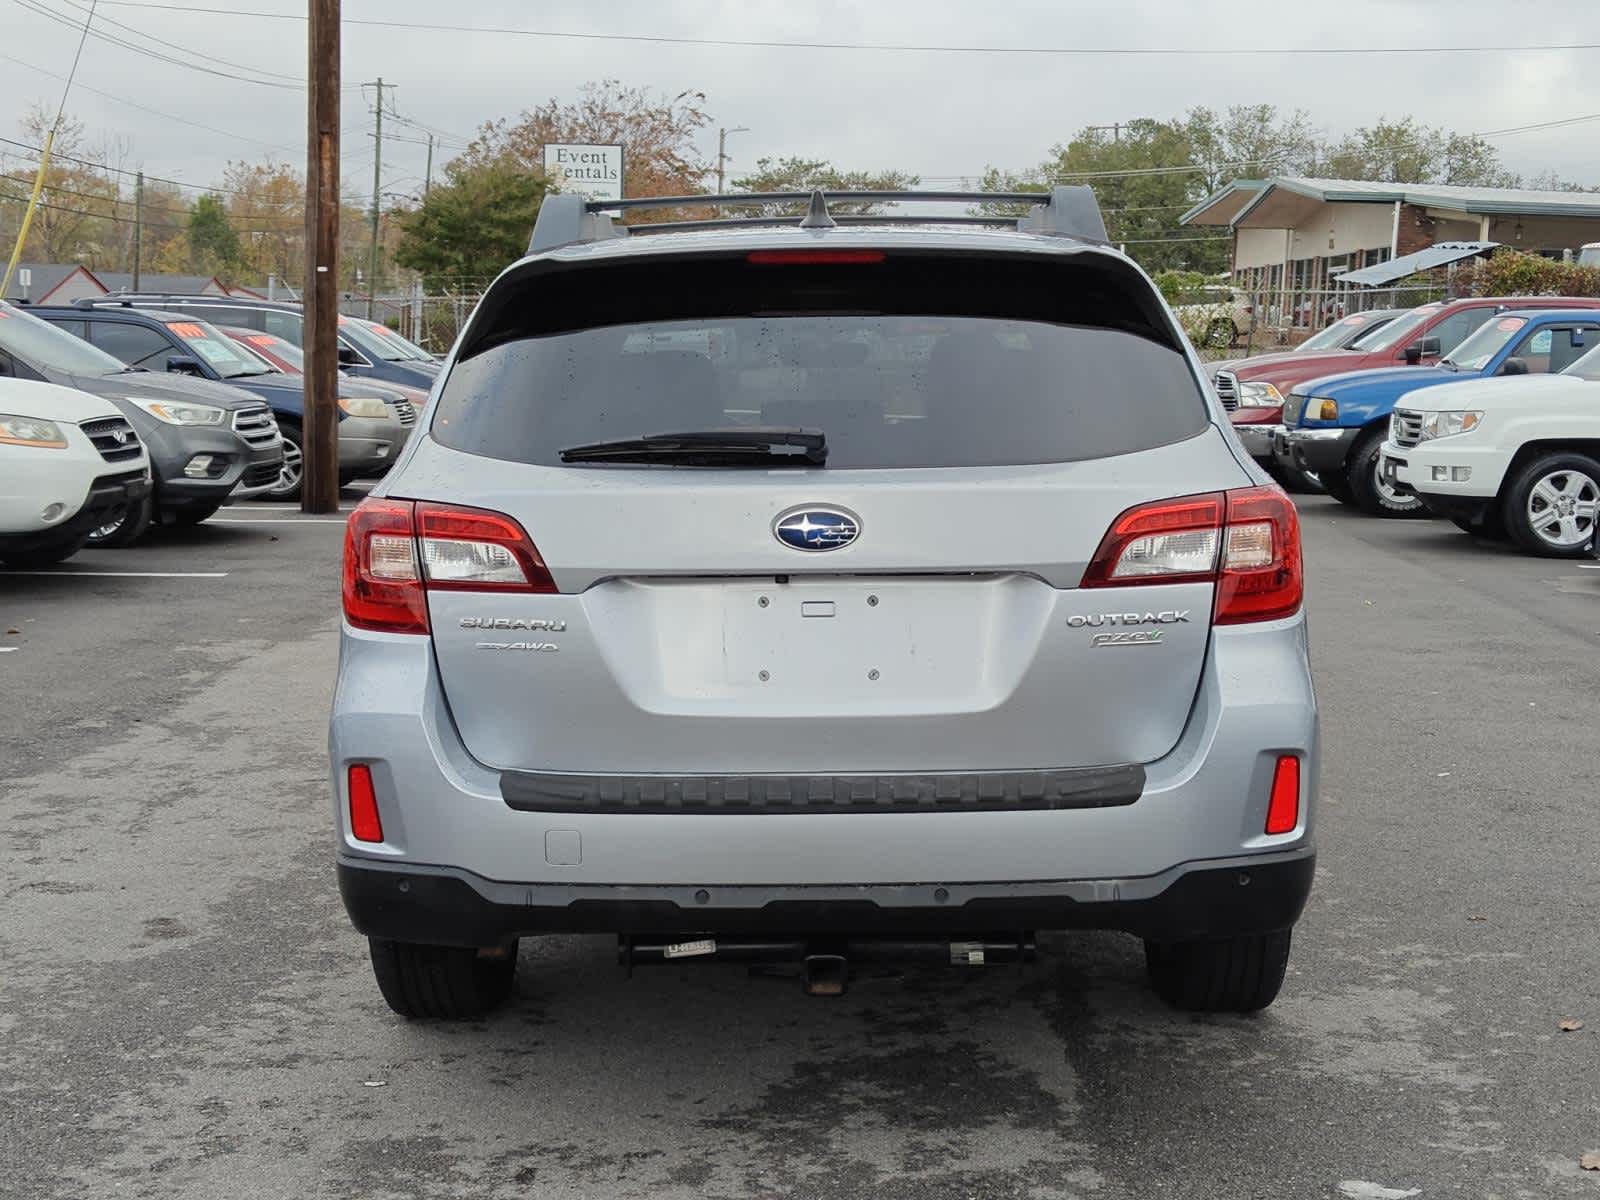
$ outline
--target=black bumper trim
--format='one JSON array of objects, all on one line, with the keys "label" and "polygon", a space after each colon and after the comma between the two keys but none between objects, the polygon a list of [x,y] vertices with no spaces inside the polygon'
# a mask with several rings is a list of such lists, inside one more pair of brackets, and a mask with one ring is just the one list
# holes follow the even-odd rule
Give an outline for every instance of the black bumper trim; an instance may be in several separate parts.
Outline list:
[{"label": "black bumper trim", "polygon": [[[1300,916],[1312,884],[1315,856],[1309,849],[1288,857],[1269,856],[1183,870],[1154,894],[1127,899],[1144,880],[994,885],[879,885],[854,888],[715,886],[700,888],[589,885],[494,884],[449,868],[424,868],[340,858],[337,865],[339,891],[355,928],[368,936],[425,944],[493,947],[520,936],[568,932],[759,934],[767,936],[824,934],[926,934],[996,930],[1091,929],[1119,930],[1160,942],[1231,936],[1287,928]],[[1067,894],[1068,889],[1098,897],[1086,899]]]},{"label": "black bumper trim", "polygon": [[1141,764],[1104,768],[891,775],[596,776],[507,771],[500,776],[501,795],[509,807],[520,811],[573,813],[625,812],[630,813],[739,815],[866,812],[1027,811],[1108,807],[1133,804],[1142,793],[1146,776]]},{"label": "black bumper trim", "polygon": [[1341,429],[1339,437],[1328,439],[1292,440],[1287,443],[1294,463],[1303,469],[1318,473],[1335,472],[1343,468],[1353,444],[1362,431],[1358,428]]}]

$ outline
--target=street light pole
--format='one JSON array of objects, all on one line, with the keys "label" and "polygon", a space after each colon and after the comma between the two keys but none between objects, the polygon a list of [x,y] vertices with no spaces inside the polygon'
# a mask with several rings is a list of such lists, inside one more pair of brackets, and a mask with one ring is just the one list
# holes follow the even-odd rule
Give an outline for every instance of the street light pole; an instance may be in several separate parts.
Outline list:
[{"label": "street light pole", "polygon": [[728,135],[737,133],[751,131],[746,127],[735,127],[733,128],[719,128],[719,135],[717,161],[717,193],[722,194],[724,190],[726,153],[725,146]]}]

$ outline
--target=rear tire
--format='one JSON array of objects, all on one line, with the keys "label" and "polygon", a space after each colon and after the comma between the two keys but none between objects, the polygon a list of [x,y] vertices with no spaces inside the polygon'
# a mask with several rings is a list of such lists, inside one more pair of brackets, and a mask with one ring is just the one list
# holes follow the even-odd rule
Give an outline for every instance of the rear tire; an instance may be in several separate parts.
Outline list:
[{"label": "rear tire", "polygon": [[1254,1012],[1269,1006],[1276,997],[1284,980],[1292,933],[1287,929],[1223,939],[1167,943],[1145,942],[1147,970],[1154,989],[1164,1002],[1179,1009],[1195,1012]]},{"label": "rear tire", "polygon": [[1590,556],[1600,524],[1600,462],[1584,454],[1564,452],[1544,456],[1526,465],[1507,487],[1501,512],[1510,538],[1525,552],[1546,557],[1575,558]]},{"label": "rear tire", "polygon": [[1378,468],[1381,448],[1387,437],[1386,429],[1380,426],[1365,432],[1357,439],[1348,459],[1346,474],[1354,506],[1369,515],[1390,518],[1411,518],[1429,515],[1419,499],[1398,493],[1379,479]]},{"label": "rear tire", "polygon": [[85,544],[91,548],[120,548],[132,545],[147,531],[152,521],[154,509],[151,498],[146,496],[129,504],[120,505],[107,520],[89,534]]},{"label": "rear tire", "polygon": [[395,1013],[408,1018],[463,1020],[483,1016],[503,1003],[512,991],[518,946],[514,940],[502,957],[484,957],[474,948],[447,947],[369,938],[370,957],[376,981],[386,1002]]}]

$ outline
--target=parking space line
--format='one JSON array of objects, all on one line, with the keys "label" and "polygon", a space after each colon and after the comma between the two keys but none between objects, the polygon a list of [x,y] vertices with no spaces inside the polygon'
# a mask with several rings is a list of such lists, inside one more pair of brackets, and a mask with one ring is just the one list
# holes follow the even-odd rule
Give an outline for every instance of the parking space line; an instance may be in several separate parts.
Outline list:
[{"label": "parking space line", "polygon": [[167,572],[64,570],[22,570],[0,569],[0,578],[7,576],[94,577],[178,578],[220,579],[228,577],[228,572]]}]

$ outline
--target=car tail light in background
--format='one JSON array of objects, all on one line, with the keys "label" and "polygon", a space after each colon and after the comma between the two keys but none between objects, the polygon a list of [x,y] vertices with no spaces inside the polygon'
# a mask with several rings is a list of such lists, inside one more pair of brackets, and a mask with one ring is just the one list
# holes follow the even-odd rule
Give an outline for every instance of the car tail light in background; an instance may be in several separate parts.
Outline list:
[{"label": "car tail light in background", "polygon": [[1303,575],[1297,512],[1282,490],[1269,486],[1177,498],[1137,506],[1115,518],[1082,578],[1082,587],[1111,587],[1212,581],[1216,584],[1214,623],[1231,624],[1277,619],[1297,612],[1303,597]]},{"label": "car tail light in background", "polygon": [[1300,759],[1292,755],[1281,755],[1277,760],[1270,794],[1268,812],[1263,832],[1269,835],[1291,833],[1299,824],[1300,775]]},{"label": "car tail light in background", "polygon": [[377,804],[371,769],[367,764],[354,764],[348,767],[347,783],[350,823],[353,836],[361,842],[379,843],[385,840]]},{"label": "car tail light in background", "polygon": [[426,590],[454,590],[553,594],[557,588],[536,547],[517,521],[508,516],[483,510],[412,501],[368,498],[351,515],[347,527],[343,568],[343,606],[346,619],[356,628],[399,633],[429,633]]}]

